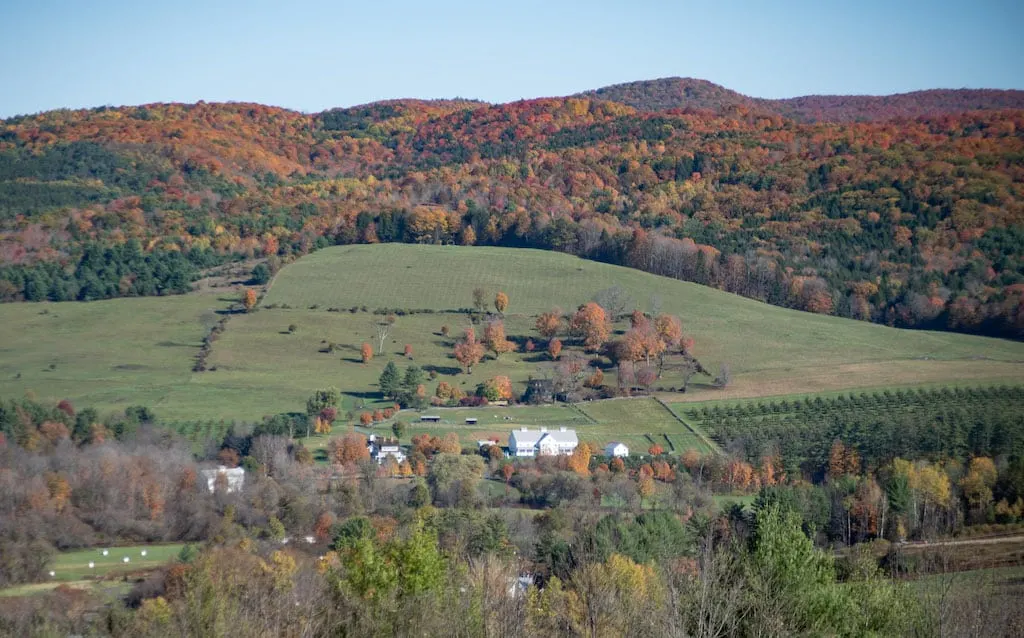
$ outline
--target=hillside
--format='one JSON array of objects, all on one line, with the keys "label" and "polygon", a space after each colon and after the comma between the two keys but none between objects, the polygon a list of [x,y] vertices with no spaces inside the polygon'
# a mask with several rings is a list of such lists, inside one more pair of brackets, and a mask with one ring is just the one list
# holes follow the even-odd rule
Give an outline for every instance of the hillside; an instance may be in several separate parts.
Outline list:
[{"label": "hillside", "polygon": [[[806,124],[762,110],[743,107],[646,113],[616,102],[583,98],[552,98],[496,105],[467,101],[393,101],[309,115],[252,104],[164,104],[48,113],[9,119],[0,124],[0,300],[83,300],[180,292],[203,269],[234,258],[269,257],[271,268],[328,245],[385,242],[475,244],[549,249],[701,283],[776,305],[900,326],[950,330],[1018,338],[1024,335],[1024,110],[943,114],[896,122]],[[723,88],[699,82],[691,90],[706,107],[731,99]]]},{"label": "hillside", "polygon": [[911,119],[919,117],[983,110],[1011,110],[1024,108],[1024,91],[981,89],[937,89],[882,96],[852,95],[814,95],[780,99],[769,99],[749,97],[704,80],[689,78],[664,78],[656,80],[619,84],[581,93],[579,97],[593,97],[621,103],[643,111],[664,111],[674,109],[688,109],[720,111],[738,108],[786,117],[802,122],[841,122],[876,121],[900,118]]},{"label": "hillside", "polygon": [[[191,372],[201,341],[239,294],[223,288],[180,296],[77,303],[0,305],[0,397],[19,397],[29,392],[50,403],[62,399],[107,410],[140,403],[152,407],[163,420],[254,420],[268,414],[302,409],[312,389],[333,385],[345,391],[345,410],[361,401],[378,401],[377,380],[387,360],[433,368],[441,375],[429,383],[429,393],[444,379],[472,392],[476,384],[499,374],[509,375],[519,393],[526,379],[550,368],[546,354],[515,352],[481,362],[470,375],[459,372],[451,347],[469,321],[466,314],[450,312],[472,305],[472,289],[483,286],[492,297],[500,289],[511,297],[505,320],[507,336],[522,345],[528,337],[544,344],[534,327],[535,315],[556,306],[570,311],[602,289],[620,285],[637,306],[650,311],[654,302],[682,319],[684,332],[694,340],[693,351],[709,369],[728,362],[735,378],[727,391],[708,388],[709,378],[697,377],[688,393],[668,392],[673,400],[700,400],[912,384],[1019,382],[1024,376],[1024,344],[957,334],[902,330],[775,307],[702,286],[546,251],[500,248],[391,245],[330,247],[296,261],[279,272],[256,313],[231,315],[207,361],[207,372]],[[365,365],[359,361],[359,344],[373,340],[375,309],[387,306],[400,312],[383,354]],[[670,369],[657,384],[665,388],[682,386],[678,373]],[[614,369],[608,369],[605,383],[615,386]],[[403,356],[404,344],[412,345],[412,360]],[[615,325],[621,332],[629,327],[625,319]],[[451,337],[440,334],[442,325],[449,325]]]}]

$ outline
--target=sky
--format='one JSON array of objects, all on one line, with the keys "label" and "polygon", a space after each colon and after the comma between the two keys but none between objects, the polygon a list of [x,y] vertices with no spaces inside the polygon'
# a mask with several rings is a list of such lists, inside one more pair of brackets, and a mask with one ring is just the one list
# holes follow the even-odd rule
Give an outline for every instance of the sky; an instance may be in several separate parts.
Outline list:
[{"label": "sky", "polygon": [[0,0],[0,118],[55,109],[168,102],[223,101],[256,102],[310,112],[392,98],[472,98],[495,102],[568,94],[623,82],[674,76],[703,78],[750,96],[774,98],[813,94],[886,94],[931,88],[1024,88],[1024,3],[1020,0],[828,0],[580,1],[574,0],[462,1],[196,0]]}]

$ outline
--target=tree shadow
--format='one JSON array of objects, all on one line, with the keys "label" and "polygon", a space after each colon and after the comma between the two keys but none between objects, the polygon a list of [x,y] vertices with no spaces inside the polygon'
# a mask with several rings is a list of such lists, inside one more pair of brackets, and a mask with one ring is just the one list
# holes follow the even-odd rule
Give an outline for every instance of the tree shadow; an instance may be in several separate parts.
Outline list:
[{"label": "tree shadow", "polygon": [[529,363],[536,363],[553,362],[548,354],[543,352],[538,352],[525,355],[521,357],[522,361]]},{"label": "tree shadow", "polygon": [[460,367],[452,366],[446,366],[426,365],[421,367],[428,373],[432,371],[440,375],[444,375],[453,376],[458,374],[462,371]]},{"label": "tree shadow", "polygon": [[369,399],[376,400],[380,400],[382,397],[380,392],[374,391],[346,391],[341,393],[349,397],[367,400]]}]

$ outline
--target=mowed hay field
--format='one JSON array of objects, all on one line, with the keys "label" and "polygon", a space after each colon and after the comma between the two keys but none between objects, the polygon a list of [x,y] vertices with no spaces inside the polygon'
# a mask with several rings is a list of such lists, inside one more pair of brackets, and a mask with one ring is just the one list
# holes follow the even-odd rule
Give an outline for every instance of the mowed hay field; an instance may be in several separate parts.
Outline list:
[{"label": "mowed hay field", "polygon": [[77,408],[94,407],[102,412],[111,411],[135,404],[159,406],[171,395],[189,385],[192,375],[191,369],[204,335],[220,318],[216,311],[228,308],[228,301],[211,293],[180,296],[120,299],[90,302],[0,304],[0,398],[19,398],[29,394],[41,401],[56,402],[67,397]]},{"label": "mowed hay field", "polygon": [[[657,443],[668,452],[681,453],[691,448],[703,452],[717,449],[711,441],[680,419],[656,399],[645,397],[633,399],[614,399],[587,402],[576,405],[520,406],[490,406],[479,408],[437,408],[420,411],[402,410],[395,418],[408,424],[407,439],[423,433],[439,436],[455,432],[463,446],[475,446],[478,440],[497,438],[500,444],[507,445],[510,431],[521,427],[553,429],[564,426],[576,430],[580,440],[598,444],[602,450],[607,443],[617,440],[626,443],[633,455],[646,454],[651,445]],[[375,433],[390,436],[393,419],[371,428],[357,428],[363,434]],[[313,436],[305,443],[314,451],[324,451],[331,436]],[[424,415],[440,417],[440,421],[435,423],[419,420]],[[477,423],[466,423],[466,418],[476,418]],[[344,433],[347,429],[338,429],[334,436]]]},{"label": "mowed hay field", "polygon": [[[55,555],[48,568],[55,574],[43,582],[20,585],[0,590],[0,597],[28,595],[44,592],[63,584],[82,589],[110,589],[110,579],[126,574],[135,574],[163,566],[173,561],[179,556],[184,544],[177,543],[162,545],[143,545],[75,550],[61,552]],[[112,591],[119,591],[122,584],[116,584]],[[107,555],[102,555],[105,548]],[[126,557],[130,560],[124,563]]]},{"label": "mowed hay field", "polygon": [[[124,572],[132,572],[162,566],[177,558],[185,544],[142,545],[68,551],[57,554],[51,563],[50,568],[55,574],[53,578],[58,581],[73,581],[91,577],[100,578]],[[104,549],[108,552],[107,556],[103,556]],[[88,567],[90,562],[94,564],[93,568]],[[124,562],[124,558],[129,558],[128,563]]]},{"label": "mowed hay field", "polygon": [[[353,306],[446,310],[472,306],[472,289],[483,286],[491,298],[500,289],[510,296],[507,323],[515,323],[515,315],[528,319],[506,330],[512,336],[525,327],[533,338],[532,318],[556,305],[569,312],[612,284],[625,288],[641,309],[650,310],[653,297],[659,298],[662,310],[680,316],[686,333],[695,338],[695,353],[707,367],[715,368],[724,361],[730,365],[735,383],[726,396],[760,396],[878,386],[971,381],[1019,381],[1024,379],[1024,343],[941,332],[912,331],[780,308],[702,286],[553,252],[523,249],[385,244],[327,248],[297,261],[278,275],[263,305],[286,305],[296,308],[349,308]],[[702,401],[714,397],[701,391],[700,378],[695,391],[685,398]]]},{"label": "mowed hay field", "polygon": [[[734,380],[727,390],[709,388],[710,379],[695,377],[688,393],[661,392],[666,402],[700,401],[916,384],[1018,383],[1024,380],[1024,344],[948,333],[909,331],[778,308],[705,287],[552,252],[522,249],[387,244],[328,248],[302,258],[279,272],[256,313],[232,315],[207,362],[209,371],[191,372],[203,336],[233,301],[234,292],[79,303],[0,305],[0,398],[16,398],[30,391],[41,401],[71,400],[77,407],[94,406],[105,412],[138,403],[153,408],[161,420],[253,421],[272,413],[303,410],[306,398],[317,388],[336,386],[345,395],[342,413],[380,402],[375,383],[388,359],[437,370],[438,377],[427,384],[430,393],[441,379],[457,384],[470,394],[480,382],[499,374],[509,376],[521,393],[528,378],[551,366],[543,352],[504,354],[497,362],[489,357],[469,375],[460,372],[451,347],[469,322],[467,315],[448,312],[472,305],[472,289],[483,286],[491,299],[500,289],[510,296],[505,332],[520,343],[530,336],[544,346],[532,327],[538,313],[558,306],[569,312],[601,290],[618,284],[646,311],[656,296],[663,310],[681,316],[685,332],[695,340],[694,352],[710,370],[728,362]],[[431,309],[434,313],[399,316],[383,353],[364,365],[359,359],[359,345],[373,338],[374,309]],[[655,386],[677,388],[682,381],[669,373]],[[402,356],[405,343],[413,347],[411,361]],[[332,353],[320,352],[331,341],[337,346]],[[448,325],[451,336],[441,336],[441,325]],[[629,322],[620,321],[615,329],[623,331]]]}]

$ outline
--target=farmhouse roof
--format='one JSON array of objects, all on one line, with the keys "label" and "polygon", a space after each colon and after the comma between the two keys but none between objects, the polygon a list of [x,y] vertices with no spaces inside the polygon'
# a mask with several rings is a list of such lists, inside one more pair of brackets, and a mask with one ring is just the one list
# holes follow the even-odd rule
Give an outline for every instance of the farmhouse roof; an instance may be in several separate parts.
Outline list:
[{"label": "farmhouse roof", "polygon": [[549,431],[546,427],[539,430],[531,430],[524,427],[513,431],[517,443],[526,445],[535,444],[546,436],[558,443],[578,443],[578,438],[575,430],[570,430],[564,427]]}]

